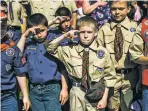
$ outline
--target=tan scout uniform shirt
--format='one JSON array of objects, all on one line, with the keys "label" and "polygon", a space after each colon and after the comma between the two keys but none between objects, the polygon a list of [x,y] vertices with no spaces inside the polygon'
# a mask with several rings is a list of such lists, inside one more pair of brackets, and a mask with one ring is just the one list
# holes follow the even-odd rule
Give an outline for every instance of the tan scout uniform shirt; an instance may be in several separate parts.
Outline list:
[{"label": "tan scout uniform shirt", "polygon": [[62,0],[64,1],[60,0],[27,0],[30,2],[32,14],[37,13],[41,13],[45,15],[49,23],[51,21],[55,18],[55,13],[58,8],[61,7],[65,6],[66,7],[72,12],[76,11],[77,9],[76,5],[74,1],[75,0]]},{"label": "tan scout uniform shirt", "polygon": [[99,44],[100,44],[106,47],[109,52],[111,55],[112,61],[113,59],[113,63],[115,67],[115,68],[119,69],[126,68],[131,68],[135,67],[136,64],[130,61],[129,58],[128,53],[129,47],[132,41],[137,25],[137,23],[133,21],[130,21],[126,16],[125,20],[120,23],[123,36],[124,40],[123,47],[123,53],[122,57],[118,62],[115,60],[114,43],[116,28],[117,23],[113,22],[112,21],[109,25],[109,23],[105,23],[100,29],[98,34],[98,38]]},{"label": "tan scout uniform shirt", "polygon": [[133,38],[133,40],[130,46],[129,50],[130,54],[130,58],[131,60],[135,60],[139,58],[140,56],[144,56],[144,42],[141,36],[141,24],[140,24],[137,29],[136,32],[136,33]]},{"label": "tan scout uniform shirt", "polygon": [[[8,9],[8,23],[8,24],[12,26],[21,26],[20,18],[21,19],[28,17],[27,16],[26,10],[23,6],[23,5],[16,1],[14,1],[12,2],[12,6],[13,12],[14,20],[11,20],[10,18],[10,14],[9,13],[10,13]],[[9,8],[9,5],[8,6]]]},{"label": "tan scout uniform shirt", "polygon": [[[113,87],[115,85],[116,79],[115,74],[115,70],[112,64],[112,62],[110,58],[110,54],[108,53],[106,49],[101,46],[98,46],[97,42],[94,47],[90,47],[89,52],[89,74],[91,78],[92,81],[98,81],[102,78],[104,78],[106,86],[107,87]],[[59,47],[55,44],[50,44],[47,49],[47,50],[49,53],[53,53],[54,51],[54,56],[58,57],[61,61],[63,61],[67,69],[68,73],[76,78],[82,78],[82,58],[84,47],[83,47],[79,44],[68,46],[59,46]],[[99,53],[100,51],[104,53],[102,57],[100,57],[101,55]],[[95,40],[94,42],[96,42]]]}]

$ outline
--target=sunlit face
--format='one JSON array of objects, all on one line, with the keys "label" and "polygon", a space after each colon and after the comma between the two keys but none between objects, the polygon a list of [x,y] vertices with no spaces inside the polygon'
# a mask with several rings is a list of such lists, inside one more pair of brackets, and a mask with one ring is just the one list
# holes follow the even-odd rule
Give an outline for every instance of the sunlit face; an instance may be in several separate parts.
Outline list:
[{"label": "sunlit face", "polygon": [[112,2],[111,7],[111,12],[112,16],[115,21],[119,22],[123,21],[129,12],[130,10],[128,6],[127,8],[127,2],[125,1],[114,1],[116,2]]},{"label": "sunlit face", "polygon": [[70,30],[71,24],[71,18],[68,16],[62,16],[66,19],[64,20],[63,20],[61,24],[60,25],[60,26],[64,32],[68,32]]},{"label": "sunlit face", "polygon": [[8,19],[7,18],[7,7],[0,6],[0,20]]},{"label": "sunlit face", "polygon": [[40,30],[38,31],[36,31],[35,39],[40,42],[42,42],[44,39],[45,41],[45,39],[47,36],[47,31],[48,31],[47,27],[44,26],[44,25],[40,25],[38,26],[34,26]]},{"label": "sunlit face", "polygon": [[90,45],[93,41],[95,37],[95,33],[96,33],[94,29],[94,26],[93,28],[90,24],[89,26],[84,26],[80,27],[79,32],[80,30],[80,40],[83,45]]}]

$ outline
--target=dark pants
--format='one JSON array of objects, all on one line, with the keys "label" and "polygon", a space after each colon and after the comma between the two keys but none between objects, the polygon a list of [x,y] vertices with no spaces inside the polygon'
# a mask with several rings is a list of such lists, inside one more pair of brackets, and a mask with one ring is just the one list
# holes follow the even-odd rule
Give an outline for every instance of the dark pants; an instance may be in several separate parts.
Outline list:
[{"label": "dark pants", "polygon": [[143,91],[142,89],[143,95],[143,111],[148,111],[148,86],[143,86]]},{"label": "dark pants", "polygon": [[34,87],[33,85],[30,85],[30,93],[31,107],[32,111],[61,111],[61,105],[59,101],[59,95],[61,88],[60,84],[50,84],[46,85],[38,85]]},{"label": "dark pants", "polygon": [[1,98],[1,111],[18,111],[18,104],[16,95],[11,94],[7,94],[3,95],[2,93]]}]

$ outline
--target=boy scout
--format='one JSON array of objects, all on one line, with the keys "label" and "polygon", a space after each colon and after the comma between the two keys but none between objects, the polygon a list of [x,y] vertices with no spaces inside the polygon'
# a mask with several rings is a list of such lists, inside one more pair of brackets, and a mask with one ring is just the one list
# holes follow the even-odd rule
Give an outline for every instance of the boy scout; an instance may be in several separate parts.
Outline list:
[{"label": "boy scout", "polygon": [[36,1],[34,0],[27,0],[30,2],[31,8],[31,12],[32,14],[37,13],[41,13],[45,15],[48,21],[49,22],[53,20],[54,20],[55,16],[55,14],[56,10],[60,7],[66,7],[71,11],[72,15],[72,26],[75,30],[76,25],[77,15],[77,8],[74,0],[43,0],[45,1],[41,0]]},{"label": "boy scout", "polygon": [[[39,13],[38,13],[31,15],[28,21],[28,24],[29,28],[22,36],[20,40],[17,45],[21,50],[22,51],[24,50],[25,55],[27,59],[27,65],[29,69],[28,73],[30,90],[30,97],[33,111],[49,111],[53,110],[60,111],[61,109],[61,105],[62,105],[67,101],[68,97],[67,84],[65,78],[66,74],[67,74],[65,69],[61,62],[54,57],[47,54],[43,46],[43,42],[46,40],[49,40],[49,36],[47,36],[47,32],[48,22],[45,16]],[[61,87],[60,83],[61,84],[63,85]]]},{"label": "boy scout", "polygon": [[[111,55],[111,56],[113,63],[114,66],[116,70],[117,78],[118,79],[114,89],[114,95],[115,96],[111,97],[109,105],[110,109],[117,111],[118,111],[120,103],[120,99],[121,91],[124,96],[129,89],[133,88],[131,89],[135,88],[136,83],[136,79],[137,75],[135,75],[137,70],[135,69],[138,69],[134,63],[129,60],[128,51],[128,50],[137,26],[137,23],[129,20],[129,19],[127,16],[128,12],[130,11],[129,8],[129,2],[125,1],[111,1],[110,4],[111,10],[112,20],[110,23],[106,23],[99,29],[98,38],[100,45],[105,46]],[[127,111],[128,109],[128,102],[125,103],[125,101],[122,95],[122,98],[121,98],[123,101],[127,106],[123,106],[123,103],[121,106],[122,111]],[[132,98],[130,95],[128,98]]]},{"label": "boy scout", "polygon": [[[65,7],[61,7],[57,9],[55,13],[56,18],[50,23],[50,26],[54,24],[58,24],[58,26],[53,28],[49,28],[48,32],[49,32],[50,40],[52,40],[69,31],[70,30],[72,30],[71,23],[71,13],[69,9]],[[63,41],[59,44],[64,45],[70,43],[77,43],[78,39],[77,41],[77,38],[73,40],[66,38],[68,39],[64,39],[64,41]]]},{"label": "boy scout", "polygon": [[26,29],[26,26],[27,22],[26,24],[27,16],[26,9],[24,7],[20,2],[12,0],[8,1],[10,2],[7,2],[8,6],[8,23],[13,31],[17,32],[16,33],[21,34],[19,35],[20,37],[22,32],[23,33],[24,33]]},{"label": "boy scout", "polygon": [[142,87],[143,99],[142,97],[143,101],[143,111],[148,111],[148,103],[147,105],[148,97],[148,47],[147,43],[148,44],[147,40],[148,40],[148,14],[147,17],[146,17],[142,20],[142,24],[139,25],[136,31],[136,33],[134,37],[133,38],[132,45],[131,43],[129,51],[130,55],[130,59],[136,63],[141,64],[142,64],[141,69],[142,67],[142,81],[143,89]]},{"label": "boy scout", "polygon": [[24,109],[26,111],[29,109],[30,105],[30,103],[28,95],[27,86],[26,77],[24,73],[28,71],[27,67],[25,67],[25,58],[23,58],[22,54],[18,47],[15,46],[15,44],[8,34],[7,31],[7,7],[6,2],[2,1],[1,0],[0,11],[1,9],[0,20],[0,24],[2,29],[0,30],[1,32],[1,47],[1,69],[1,110],[4,111],[19,111],[18,108],[18,103],[16,93],[16,89],[17,79],[23,93],[23,97]]},{"label": "boy scout", "polygon": [[[55,39],[48,44],[45,45],[45,49],[46,47],[48,52],[63,61],[71,78],[73,82],[73,84],[72,88],[70,92],[70,111],[96,111],[99,109],[103,109],[106,107],[108,95],[109,87],[113,87],[116,81],[114,69],[114,67],[112,67],[112,62],[110,58],[110,56],[106,49],[101,46],[96,42],[97,30],[97,25],[96,21],[92,18],[88,16],[87,16],[80,18],[77,23],[77,27],[80,33],[80,42],[76,44],[67,45],[63,46],[59,46],[59,43],[66,38],[70,37],[75,38],[74,33],[78,32],[75,30],[70,31],[66,33]],[[105,90],[104,94],[102,98],[98,103],[96,107],[92,107],[92,105],[84,98],[86,90],[86,89],[82,87],[87,87],[86,83],[85,86],[83,83],[87,80],[83,80],[86,72],[90,77],[88,82],[94,81],[98,82],[99,81],[103,78],[105,83]],[[88,59],[83,59],[87,56]],[[87,68],[83,67],[87,65]],[[87,61],[85,65],[83,64]]]}]

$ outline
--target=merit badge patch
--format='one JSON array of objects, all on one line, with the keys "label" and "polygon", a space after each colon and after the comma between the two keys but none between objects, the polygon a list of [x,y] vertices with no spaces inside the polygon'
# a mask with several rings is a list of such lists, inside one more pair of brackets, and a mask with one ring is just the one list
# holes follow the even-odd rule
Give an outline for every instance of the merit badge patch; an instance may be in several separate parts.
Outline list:
[{"label": "merit badge patch", "polygon": [[134,28],[130,28],[131,33],[132,32],[135,32],[137,30]]},{"label": "merit badge patch", "polygon": [[99,67],[96,69],[101,73],[104,69]]},{"label": "merit badge patch", "polygon": [[98,58],[102,59],[104,56],[105,52],[102,50],[98,50],[97,57],[98,55]]},{"label": "merit badge patch", "polygon": [[148,25],[148,20],[147,20],[143,23],[146,25]]},{"label": "merit badge patch", "polygon": [[9,48],[6,50],[6,54],[9,56],[13,56],[15,54],[15,50],[13,48]]},{"label": "merit badge patch", "polygon": [[144,33],[144,36],[147,40],[148,38],[148,28]]},{"label": "merit badge patch", "polygon": [[9,64],[8,63],[5,67],[7,72],[8,71],[11,69],[11,65]]}]

